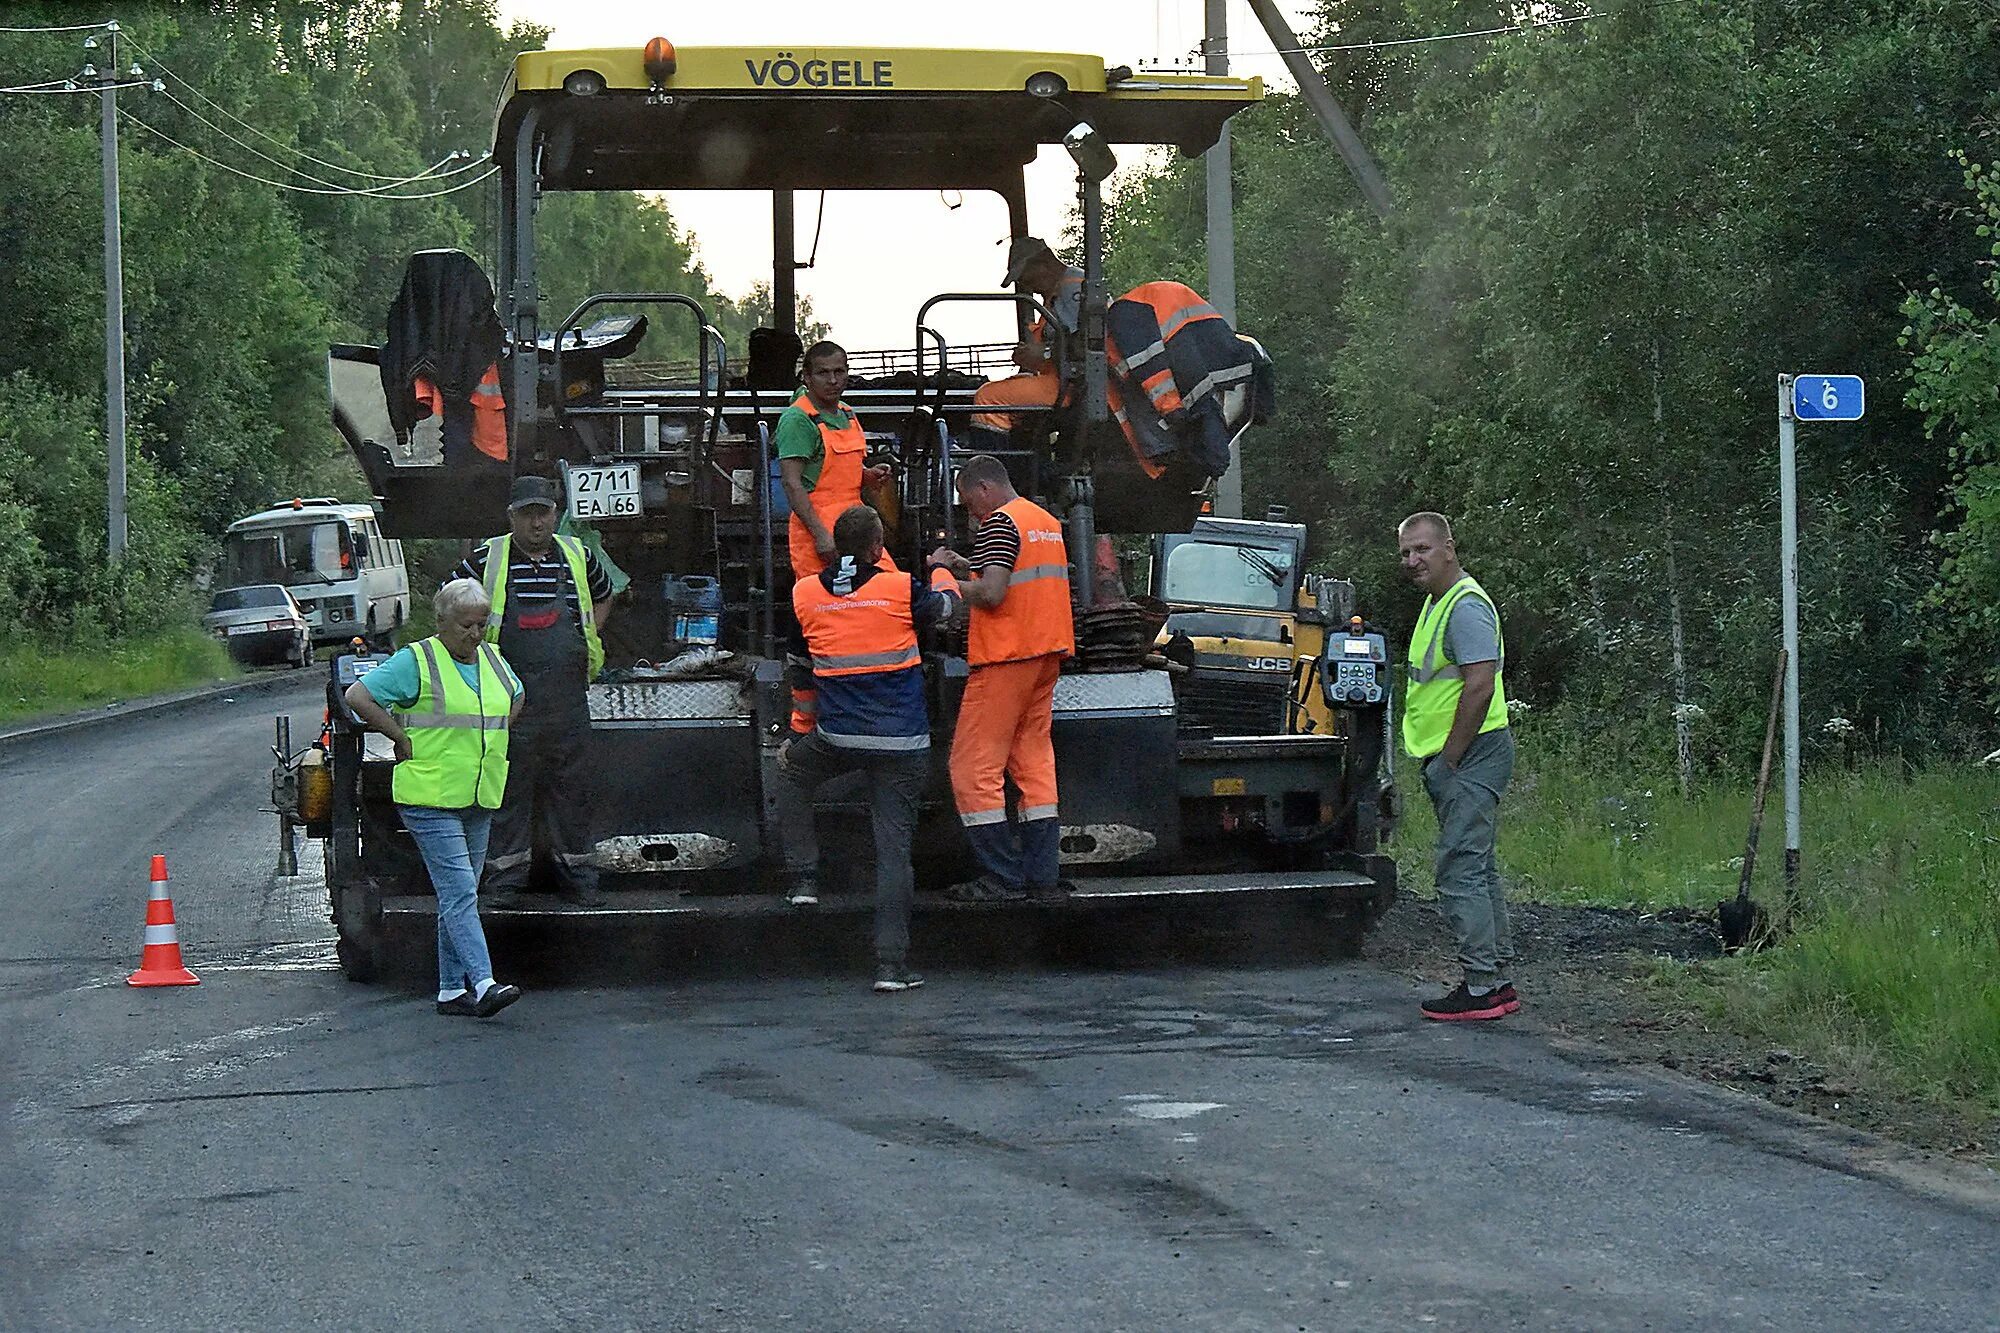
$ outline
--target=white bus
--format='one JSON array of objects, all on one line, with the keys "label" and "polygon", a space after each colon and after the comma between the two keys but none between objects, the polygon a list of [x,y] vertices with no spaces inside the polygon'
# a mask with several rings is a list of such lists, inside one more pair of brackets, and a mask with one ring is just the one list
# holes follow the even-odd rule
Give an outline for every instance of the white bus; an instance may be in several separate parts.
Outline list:
[{"label": "white bus", "polygon": [[227,530],[218,590],[240,586],[276,583],[288,588],[306,613],[315,643],[344,642],[358,635],[383,646],[409,616],[409,585],[400,541],[383,537],[372,506],[323,498],[301,499],[236,520]]}]

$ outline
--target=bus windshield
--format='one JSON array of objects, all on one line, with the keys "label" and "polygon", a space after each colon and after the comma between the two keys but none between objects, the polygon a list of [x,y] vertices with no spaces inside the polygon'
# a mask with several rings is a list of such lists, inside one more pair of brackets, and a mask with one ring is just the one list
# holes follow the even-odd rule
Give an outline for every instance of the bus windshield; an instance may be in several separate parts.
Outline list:
[{"label": "bus windshield", "polygon": [[307,523],[256,528],[230,533],[225,541],[224,578],[228,586],[276,582],[287,587],[350,580],[356,575],[344,521],[323,520]]},{"label": "bus windshield", "polygon": [[1292,581],[1294,552],[1286,547],[1192,540],[1172,544],[1166,554],[1163,595],[1166,601],[1178,605],[1221,605],[1275,609],[1288,608],[1293,601]]}]

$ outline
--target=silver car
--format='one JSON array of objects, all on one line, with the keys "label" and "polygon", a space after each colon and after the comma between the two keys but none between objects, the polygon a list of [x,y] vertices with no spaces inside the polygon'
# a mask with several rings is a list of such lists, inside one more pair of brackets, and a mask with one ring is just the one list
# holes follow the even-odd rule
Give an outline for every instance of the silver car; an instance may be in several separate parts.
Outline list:
[{"label": "silver car", "polygon": [[310,624],[290,590],[279,584],[255,584],[221,590],[214,594],[210,609],[202,618],[203,628],[222,641],[232,657],[247,664],[276,663],[308,668],[314,662]]}]

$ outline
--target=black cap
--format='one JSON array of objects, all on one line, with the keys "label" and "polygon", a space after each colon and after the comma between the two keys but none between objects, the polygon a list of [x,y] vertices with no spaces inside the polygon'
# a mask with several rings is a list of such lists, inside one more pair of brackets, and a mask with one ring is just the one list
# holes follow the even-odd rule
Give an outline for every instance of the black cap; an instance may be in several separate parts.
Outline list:
[{"label": "black cap", "polygon": [[534,475],[521,475],[514,480],[508,509],[510,513],[523,508],[538,505],[558,506],[560,502],[560,490],[552,479]]},{"label": "black cap", "polygon": [[1012,285],[1018,282],[1027,268],[1036,260],[1045,255],[1053,257],[1053,252],[1043,240],[1029,236],[1014,239],[1009,248],[1006,271],[1002,285]]}]

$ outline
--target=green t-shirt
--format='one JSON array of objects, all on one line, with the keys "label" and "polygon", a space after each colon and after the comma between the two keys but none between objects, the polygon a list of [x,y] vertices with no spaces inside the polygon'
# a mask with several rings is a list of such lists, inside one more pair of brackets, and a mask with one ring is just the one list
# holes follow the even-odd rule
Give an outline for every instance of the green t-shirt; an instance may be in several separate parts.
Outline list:
[{"label": "green t-shirt", "polygon": [[[820,475],[824,458],[824,443],[819,427],[811,416],[794,405],[786,409],[779,419],[775,433],[777,456],[781,459],[791,458],[803,461],[803,483],[808,491],[815,489]],[[820,420],[835,430],[846,429],[852,415],[840,407],[821,411]]]}]

